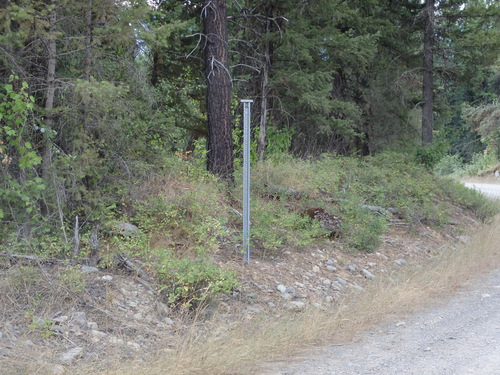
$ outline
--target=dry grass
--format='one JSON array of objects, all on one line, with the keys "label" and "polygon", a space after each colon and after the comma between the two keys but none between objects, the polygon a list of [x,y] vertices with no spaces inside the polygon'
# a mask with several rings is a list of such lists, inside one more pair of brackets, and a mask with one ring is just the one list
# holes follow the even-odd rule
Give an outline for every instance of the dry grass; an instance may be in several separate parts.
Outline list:
[{"label": "dry grass", "polygon": [[[178,346],[158,354],[155,360],[141,363],[134,361],[100,373],[125,375],[196,374],[246,374],[259,373],[258,368],[259,363],[285,357],[303,348],[326,343],[343,343],[353,338],[355,334],[365,331],[388,318],[414,313],[437,301],[443,300],[459,288],[464,287],[468,282],[500,265],[500,216],[490,224],[485,226],[475,234],[469,244],[447,249],[423,267],[379,278],[365,291],[346,298],[336,309],[327,311],[316,308],[311,308],[299,313],[282,311],[278,316],[261,316],[249,321],[241,321],[230,326],[214,324],[214,328],[204,333],[193,327],[191,333],[180,340]],[[84,372],[99,373],[88,368]]]}]

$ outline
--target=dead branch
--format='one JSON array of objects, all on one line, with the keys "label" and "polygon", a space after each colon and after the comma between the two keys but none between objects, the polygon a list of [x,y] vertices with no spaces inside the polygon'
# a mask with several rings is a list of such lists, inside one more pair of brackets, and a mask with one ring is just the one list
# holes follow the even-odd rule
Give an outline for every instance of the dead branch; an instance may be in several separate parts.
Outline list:
[{"label": "dead branch", "polygon": [[46,258],[34,256],[26,255],[14,254],[4,253],[0,253],[0,257],[5,257],[10,259],[19,260],[23,260],[34,263],[62,263],[67,264],[68,262],[64,260],[53,258]]},{"label": "dead branch", "polygon": [[119,253],[115,253],[115,259],[117,259],[120,265],[121,265],[130,271],[134,272],[135,273],[141,278],[147,281],[151,280],[150,279],[148,274],[140,267],[127,258],[123,255]]}]

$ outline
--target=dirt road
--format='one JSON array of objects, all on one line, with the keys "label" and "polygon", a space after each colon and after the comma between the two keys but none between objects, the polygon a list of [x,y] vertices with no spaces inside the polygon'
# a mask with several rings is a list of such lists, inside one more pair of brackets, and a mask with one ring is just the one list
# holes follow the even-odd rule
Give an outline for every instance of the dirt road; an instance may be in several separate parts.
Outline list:
[{"label": "dirt road", "polygon": [[465,186],[481,191],[483,194],[490,198],[500,199],[500,182],[499,180],[499,184],[488,183],[476,182],[470,182],[464,183]]},{"label": "dirt road", "polygon": [[370,333],[358,338],[357,343],[335,346],[312,351],[275,367],[265,375],[297,375],[301,374],[328,375],[369,375],[397,375],[401,374],[430,375],[461,375],[468,374],[485,375],[500,374],[500,270],[477,281],[447,303],[404,321],[394,321]]},{"label": "dirt road", "polygon": [[[377,328],[372,332],[361,335],[352,343],[311,350],[299,356],[277,364],[273,364],[258,374],[273,375],[342,375],[398,375],[402,374],[427,375],[463,375],[468,374],[485,375],[500,374],[500,270],[497,270],[470,283],[459,293],[447,301],[426,311],[404,320],[395,320]],[[470,187],[484,191],[488,196],[500,198],[500,185],[471,183]]]}]

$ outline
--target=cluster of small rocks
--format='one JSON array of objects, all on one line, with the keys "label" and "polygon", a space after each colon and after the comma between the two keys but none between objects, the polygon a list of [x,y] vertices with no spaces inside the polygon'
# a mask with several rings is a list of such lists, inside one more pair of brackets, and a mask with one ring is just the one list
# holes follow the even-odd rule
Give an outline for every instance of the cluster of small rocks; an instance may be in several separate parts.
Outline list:
[{"label": "cluster of small rocks", "polygon": [[124,356],[129,356],[140,351],[152,348],[155,343],[163,340],[164,333],[171,332],[176,323],[167,315],[171,311],[157,299],[157,295],[142,284],[126,277],[104,274],[96,268],[84,266],[81,271],[87,275],[86,293],[93,296],[93,301],[90,305],[82,301],[66,307],[66,310],[56,311],[47,316],[38,316],[34,314],[27,323],[12,324],[7,322],[0,322],[0,357],[10,357],[9,351],[1,351],[3,341],[5,348],[12,348],[25,345],[34,346],[38,336],[33,336],[27,341],[23,339],[23,334],[29,330],[34,333],[38,333],[53,343],[54,355],[53,360],[54,374],[64,373],[64,368],[90,356],[98,356],[113,347]]},{"label": "cluster of small rocks", "polygon": [[[303,310],[309,302],[316,306],[320,306],[325,303],[328,304],[334,303],[344,293],[349,293],[356,290],[360,291],[364,289],[360,284],[363,284],[362,279],[375,280],[376,276],[373,270],[377,268],[377,264],[373,262],[367,262],[365,266],[361,267],[354,263],[345,265],[341,265],[337,259],[331,257],[327,250],[317,249],[309,255],[317,259],[316,263],[311,266],[310,271],[305,270],[302,275],[303,282],[294,281],[293,286],[283,284],[278,284],[275,289],[283,301],[285,301],[285,307],[294,310]],[[407,264],[405,259],[400,258],[394,262],[399,266],[403,266]],[[268,301],[268,306],[275,307],[274,303]],[[291,252],[284,251],[284,255],[290,256]],[[318,302],[317,296],[321,296],[321,302]]]}]

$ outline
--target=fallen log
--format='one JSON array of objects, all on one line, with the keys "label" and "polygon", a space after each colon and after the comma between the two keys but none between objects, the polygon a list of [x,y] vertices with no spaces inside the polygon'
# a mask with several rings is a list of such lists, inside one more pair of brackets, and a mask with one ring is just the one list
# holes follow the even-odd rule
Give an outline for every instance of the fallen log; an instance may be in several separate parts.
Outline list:
[{"label": "fallen log", "polygon": [[394,215],[401,215],[402,213],[401,211],[390,207],[375,206],[367,205],[362,205],[361,208],[369,210],[373,212],[378,215],[390,216],[387,214],[390,213]]}]

